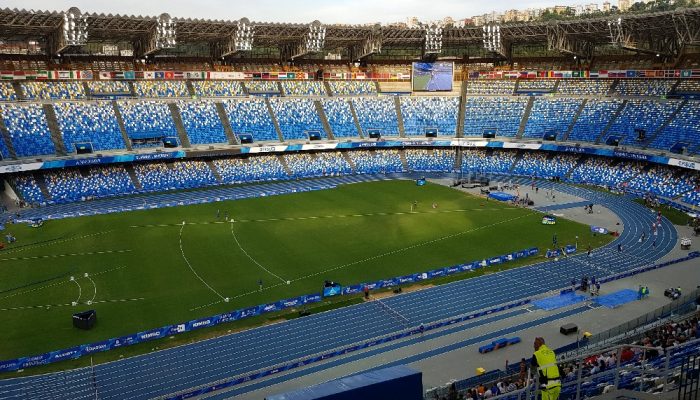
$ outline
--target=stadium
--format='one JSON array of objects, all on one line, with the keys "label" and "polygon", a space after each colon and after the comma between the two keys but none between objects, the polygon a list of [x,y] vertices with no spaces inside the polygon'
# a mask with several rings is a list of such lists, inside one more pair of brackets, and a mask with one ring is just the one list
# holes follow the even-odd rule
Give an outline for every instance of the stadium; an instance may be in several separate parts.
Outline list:
[{"label": "stadium", "polygon": [[351,25],[207,19],[91,13],[74,7],[64,10],[0,9],[0,173],[3,179],[0,260],[0,399],[504,399],[659,398],[697,399],[700,381],[700,249],[700,9],[693,2],[575,14],[521,21]]}]

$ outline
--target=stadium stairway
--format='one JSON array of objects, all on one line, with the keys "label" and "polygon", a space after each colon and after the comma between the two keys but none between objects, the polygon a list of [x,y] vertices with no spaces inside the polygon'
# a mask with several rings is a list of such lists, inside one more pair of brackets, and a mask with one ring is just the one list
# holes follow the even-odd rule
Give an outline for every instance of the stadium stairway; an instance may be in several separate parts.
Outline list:
[{"label": "stadium stairway", "polygon": [[[521,160],[523,156],[524,152],[525,151],[519,150],[518,151],[513,162],[508,171],[510,173],[514,170],[517,165]],[[489,149],[488,151],[487,149],[487,157],[491,157],[494,151],[493,149]]]},{"label": "stadium stairway", "polygon": [[16,159],[17,157],[16,153],[12,144],[11,137],[10,139],[9,133],[2,117],[1,115],[0,118],[0,132],[2,135],[2,139],[4,142],[5,146],[7,149],[11,158]]},{"label": "stadium stairway", "polygon": [[331,90],[329,82],[324,80],[323,82],[323,86],[326,92],[328,97],[333,97],[334,95],[332,90]]},{"label": "stadium stairway", "polygon": [[276,157],[284,169],[287,175],[291,177],[294,176],[294,175],[286,161],[285,157],[282,156],[284,155],[277,155]]},{"label": "stadium stairway", "polygon": [[133,167],[133,164],[125,164],[124,168],[125,168],[131,180],[134,187],[139,190],[143,190],[143,187],[136,174]]},{"label": "stadium stairway", "polygon": [[321,121],[323,127],[329,140],[335,140],[333,133],[322,105],[320,100],[314,100],[314,104],[317,112]]},{"label": "stadium stairway", "polygon": [[[600,142],[607,134],[610,129],[616,121],[619,116],[626,106],[627,104],[627,100],[623,100],[623,101],[610,119],[605,127],[600,134],[596,139],[594,143],[596,144],[600,144]],[[611,86],[616,86],[617,81],[616,82]]]},{"label": "stadium stairway", "polygon": [[551,93],[557,93],[559,92],[559,88],[561,81],[560,79],[557,79]]},{"label": "stadium stairway", "polygon": [[456,137],[463,137],[464,131],[464,119],[466,110],[465,107],[466,102],[467,90],[468,85],[465,82],[461,87],[457,122]]},{"label": "stadium stairway", "polygon": [[[562,138],[558,138],[557,140],[563,141],[567,140],[575,125],[582,111],[586,105],[588,101],[588,99],[583,99],[582,103],[581,104],[577,110],[565,134]],[[559,82],[557,82],[558,86]]]},{"label": "stadium stairway", "polygon": [[362,129],[353,104],[352,102],[349,102],[349,106],[353,119],[355,126],[359,136],[361,139],[365,139]]},{"label": "stadium stairway", "polygon": [[400,103],[400,96],[395,96],[394,99],[395,107],[397,116],[397,120],[399,132],[399,137],[406,137],[405,133],[403,120]]},{"label": "stadium stairway", "polygon": [[82,82],[83,92],[84,90],[86,100],[92,100],[92,92],[86,81]]},{"label": "stadium stairway", "polygon": [[459,171],[461,170],[462,162],[462,153],[463,149],[460,147],[458,147],[456,152],[454,165],[453,166],[453,170],[455,171]]},{"label": "stadium stairway", "polygon": [[341,153],[343,157],[350,166],[353,172],[353,173],[357,173],[357,169],[355,164],[352,160],[350,156],[349,157],[348,152],[343,151]]},{"label": "stadium stairway", "polygon": [[223,180],[218,170],[211,159],[207,159],[209,160],[206,160],[206,165],[210,168],[212,173],[216,179],[219,184],[223,183]]},{"label": "stadium stairway", "polygon": [[616,89],[620,80],[618,79],[614,79],[612,84],[609,89],[606,95],[610,96],[615,95],[616,91]]},{"label": "stadium stairway", "polygon": [[403,150],[399,150],[399,154],[402,165],[402,167],[404,171],[408,171],[410,170],[408,166],[408,164],[405,153]]},{"label": "stadium stairway", "polygon": [[185,147],[189,148],[191,145],[189,138],[185,129],[183,123],[181,116],[176,104],[172,102],[168,104],[172,117],[174,123],[177,131],[181,147]]},{"label": "stadium stairway", "polygon": [[36,182],[42,194],[46,200],[50,200],[53,198],[52,197],[47,187],[46,183],[42,174],[38,172],[34,172],[33,175],[34,179]]},{"label": "stadium stairway", "polygon": [[647,139],[644,143],[644,148],[646,149],[648,145],[652,143],[661,132],[675,119],[678,114],[685,106],[688,102],[687,98],[680,103],[680,104],[669,116]]},{"label": "stadium stairway", "polygon": [[[117,105],[116,101],[111,101],[112,106],[115,114],[122,137],[126,146],[127,150],[131,151],[133,150],[132,146],[131,141],[127,133],[123,118],[119,108]],[[130,86],[132,91],[133,87]]]},{"label": "stadium stairway", "polygon": [[[534,104],[534,96],[530,96],[526,107],[522,117],[516,137],[518,139],[522,139],[530,114]],[[517,82],[516,84],[516,93],[517,91]]]},{"label": "stadium stairway", "polygon": [[190,96],[196,96],[196,93],[194,88],[190,80],[186,80],[185,82],[187,90]]},{"label": "stadium stairway", "polygon": [[56,154],[60,156],[64,156],[68,154],[67,153],[62,137],[60,129],[55,112],[52,104],[44,104],[42,105],[47,122],[48,127],[51,134],[51,139],[53,143],[56,150]]},{"label": "stadium stairway", "polygon": [[277,81],[276,84],[279,93],[281,97],[286,97],[285,91],[284,90],[280,81]]},{"label": "stadium stairway", "polygon": [[23,89],[21,85],[18,81],[12,81],[12,86],[17,96],[17,99],[21,101],[26,99],[26,97]]},{"label": "stadium stairway", "polygon": [[[267,107],[268,112],[275,128],[278,138],[280,142],[284,142],[284,138],[282,133],[281,128],[275,114],[271,104],[268,98],[265,98],[265,103]],[[278,81],[278,85],[280,88],[280,92],[282,92],[281,86]]]},{"label": "stadium stairway", "polygon": [[588,158],[586,155],[582,155],[577,161],[573,167],[565,174],[565,178],[566,180],[570,180],[570,178],[573,172],[584,163],[585,163]]},{"label": "stadium stairway", "polygon": [[237,139],[231,127],[230,121],[222,103],[218,100],[215,105],[217,112],[219,118],[222,123],[225,134],[230,145],[235,145],[239,144]]},{"label": "stadium stairway", "polygon": [[135,89],[133,82],[127,82],[127,84],[129,88],[130,96],[133,98],[137,98],[138,96]]}]

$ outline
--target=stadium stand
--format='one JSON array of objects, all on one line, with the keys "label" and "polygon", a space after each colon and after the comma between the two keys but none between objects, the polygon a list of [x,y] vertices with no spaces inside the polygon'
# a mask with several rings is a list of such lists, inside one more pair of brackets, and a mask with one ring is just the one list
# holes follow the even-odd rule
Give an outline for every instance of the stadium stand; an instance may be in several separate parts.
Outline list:
[{"label": "stadium stand", "polygon": [[196,95],[200,97],[229,97],[244,96],[245,94],[241,82],[235,81],[205,81],[199,80],[197,81],[191,81],[192,86]]},{"label": "stadium stand", "polygon": [[66,169],[49,171],[43,175],[52,200],[56,203],[72,202],[132,193],[136,191],[126,170],[121,166],[92,167],[81,171],[77,169]]},{"label": "stadium stand", "polygon": [[620,79],[615,89],[617,93],[623,96],[663,96],[669,93],[677,81],[673,79]]},{"label": "stadium stand", "polygon": [[561,79],[557,90],[558,94],[596,96],[607,95],[614,81],[610,79]]},{"label": "stadium stand", "polygon": [[527,98],[495,97],[467,97],[465,107],[464,136],[474,136],[481,137],[486,129],[496,129],[496,136],[513,137],[517,134],[518,130],[527,102]]},{"label": "stadium stand", "polygon": [[651,136],[655,131],[659,127],[669,118],[678,107],[680,102],[675,100],[661,101],[663,102],[645,99],[632,99],[627,102],[625,107],[608,131],[607,137],[615,136],[620,138],[620,143],[632,144],[638,141],[635,129],[642,129],[646,131],[647,135]]},{"label": "stadium stand", "polygon": [[19,196],[26,202],[30,204],[43,204],[47,201],[42,193],[40,188],[33,176],[27,173],[28,174],[19,174],[12,177],[10,181]]},{"label": "stadium stand", "polygon": [[224,183],[231,184],[264,181],[287,180],[289,176],[277,156],[267,155],[247,158],[227,158],[214,160],[213,162]]},{"label": "stadium stand", "polygon": [[457,131],[457,119],[459,103],[459,98],[455,97],[433,96],[422,96],[420,97],[409,97],[401,99],[401,112],[403,120],[405,134],[408,136],[425,136],[425,128],[438,128],[438,135],[455,136]]},{"label": "stadium stand", "polygon": [[264,100],[262,99],[248,99],[246,100],[228,100],[223,103],[233,131],[235,135],[244,134],[248,134],[252,135],[255,141],[279,141],[274,125]]},{"label": "stadium stand", "polygon": [[189,94],[186,85],[184,81],[135,81],[133,84],[135,92],[138,97],[149,98],[178,97],[189,97]]},{"label": "stadium stand", "polygon": [[437,149],[406,149],[404,152],[408,167],[410,171],[431,172],[452,172],[455,166],[455,152],[451,150]]},{"label": "stadium stand", "polygon": [[130,89],[128,83],[124,81],[87,81],[87,85],[89,90],[89,94],[93,96],[108,95],[120,94],[123,95],[130,95]]},{"label": "stadium stand", "polygon": [[371,95],[377,95],[377,89],[375,83],[371,81],[330,81],[328,82],[332,95],[337,96],[348,96]]},{"label": "stadium stand", "polygon": [[332,131],[335,138],[354,137],[358,137],[359,134],[353,118],[350,104],[348,100],[344,99],[323,99],[321,102],[325,114]]},{"label": "stadium stand", "polygon": [[284,155],[284,158],[291,172],[293,177],[303,178],[312,177],[345,175],[352,173],[352,168],[340,152],[325,152],[323,153],[311,154],[305,153]]},{"label": "stadium stand", "polygon": [[641,172],[643,164],[635,162],[618,162],[615,160],[605,158],[591,157],[586,160],[575,168],[572,172],[570,180],[576,183],[583,183],[602,186],[610,188],[622,188],[625,183]]},{"label": "stadium stand", "polygon": [[602,133],[612,118],[623,102],[621,99],[589,99],[583,108],[567,139],[570,141],[582,141],[595,142]]},{"label": "stadium stand", "polygon": [[178,136],[168,107],[165,102],[151,101],[120,101],[118,104],[128,136],[133,139],[141,139],[171,137]]},{"label": "stadium stand", "polygon": [[351,100],[357,116],[361,128],[366,137],[368,129],[379,129],[383,136],[399,136],[398,122],[395,105],[393,98],[373,98],[363,97],[361,98],[354,98]]},{"label": "stadium stand", "polygon": [[285,140],[304,139],[308,138],[307,131],[318,131],[322,138],[326,138],[326,134],[314,104],[313,100],[305,98],[296,98],[292,99],[271,99],[270,103]]},{"label": "stadium stand", "polygon": [[518,80],[517,92],[545,92],[550,93],[554,91],[558,80],[552,79],[539,79],[535,80]]},{"label": "stadium stand", "polygon": [[[25,105],[13,104],[6,104],[2,106],[2,117],[9,133],[13,147],[18,157],[20,157],[55,154],[55,149],[54,144],[51,139],[51,134],[48,127],[46,118],[42,105],[30,103]],[[4,153],[3,156],[8,157]]]},{"label": "stadium stand", "polygon": [[510,95],[514,94],[516,81],[514,80],[466,80],[467,90],[467,95]]},{"label": "stadium stand", "polygon": [[526,152],[522,156],[515,165],[511,173],[519,175],[532,176],[543,178],[559,178],[564,179],[569,171],[575,166],[579,156],[566,154],[549,154],[552,156],[548,158],[548,154],[541,152]]},{"label": "stadium stand", "polygon": [[279,88],[277,82],[271,81],[245,81],[245,86],[250,93],[264,93],[279,94]]},{"label": "stadium stand", "polygon": [[208,165],[202,161],[179,161],[169,165],[164,163],[134,164],[134,168],[136,175],[145,191],[161,191],[196,188],[217,183],[216,179]]},{"label": "stadium stand", "polygon": [[94,151],[104,150],[123,149],[125,146],[112,105],[105,102],[66,102],[54,104],[55,114],[61,130],[64,144],[67,151],[72,152],[76,150],[75,143],[90,142]]},{"label": "stadium stand", "polygon": [[352,162],[355,166],[356,173],[363,174],[386,173],[392,173],[403,172],[404,168],[401,161],[399,150],[377,150],[375,151],[351,151],[348,154]]},{"label": "stadium stand", "polygon": [[515,161],[516,155],[516,151],[504,151],[488,154],[486,150],[480,149],[470,149],[462,152],[462,156],[461,171],[465,173],[486,174],[503,174],[509,171]]},{"label": "stadium stand", "polygon": [[566,133],[571,122],[582,102],[582,99],[566,98],[537,98],[535,100],[528,119],[523,136],[526,137],[541,138],[547,133],[553,132],[557,138],[561,138]]},{"label": "stadium stand", "polygon": [[686,194],[682,197],[682,201],[700,208],[700,184],[696,184],[695,188]]},{"label": "stadium stand", "polygon": [[81,99],[85,98],[84,90],[81,84],[77,82],[22,82],[21,86],[25,99],[32,100]]},{"label": "stadium stand", "polygon": [[680,142],[685,144],[689,153],[700,141],[700,105],[698,101],[693,100],[689,100],[679,111],[666,127],[657,135],[649,145],[649,147],[668,150],[675,145]]},{"label": "stadium stand", "polygon": [[13,87],[11,83],[7,82],[0,82],[0,101],[15,101],[17,100],[17,96]]},{"label": "stadium stand", "polygon": [[227,143],[227,139],[214,102],[210,101],[187,101],[179,100],[177,104],[183,123],[183,125],[192,144],[202,144]]},{"label": "stadium stand", "polygon": [[644,193],[650,193],[669,198],[674,198],[695,189],[696,185],[688,173],[676,171],[668,167],[659,165],[654,165],[647,170],[642,172],[630,180],[628,187],[633,190]]},{"label": "stadium stand", "polygon": [[696,80],[689,79],[685,79],[680,81],[680,83],[675,87],[674,93],[681,94],[695,94],[700,93],[700,81]]},{"label": "stadium stand", "polygon": [[287,96],[325,96],[326,94],[325,88],[323,86],[322,82],[318,81],[281,81],[280,83],[284,94]]}]

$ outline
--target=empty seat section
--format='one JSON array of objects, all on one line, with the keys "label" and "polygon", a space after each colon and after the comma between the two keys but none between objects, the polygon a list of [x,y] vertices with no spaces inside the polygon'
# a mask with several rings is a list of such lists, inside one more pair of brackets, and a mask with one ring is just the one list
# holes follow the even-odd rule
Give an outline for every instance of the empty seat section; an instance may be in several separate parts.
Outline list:
[{"label": "empty seat section", "polygon": [[46,202],[46,199],[42,193],[39,186],[31,174],[21,174],[17,175],[14,175],[10,180],[18,195],[26,202],[32,204],[42,204]]},{"label": "empty seat section", "polygon": [[312,177],[345,175],[352,173],[352,169],[340,152],[326,152],[328,153],[308,154],[310,153],[290,154],[284,155],[287,164],[294,177],[303,178]]},{"label": "empty seat section", "polygon": [[91,142],[94,151],[109,150],[125,148],[125,144],[111,103],[105,102],[94,103],[80,102],[54,103],[55,112],[62,134],[64,144],[67,151],[72,152],[76,151],[76,143]]},{"label": "empty seat section", "polygon": [[537,98],[535,100],[528,119],[523,136],[526,137],[541,138],[547,133],[553,132],[560,140],[565,134],[583,100],[571,98]]},{"label": "empty seat section", "polygon": [[602,186],[613,188],[622,188],[631,179],[642,171],[643,165],[637,162],[617,162],[608,158],[589,158],[584,162],[577,166],[572,172],[570,180],[577,183],[583,183]]},{"label": "empty seat section", "polygon": [[128,136],[133,139],[159,139],[165,137],[176,137],[177,133],[172,118],[170,110],[166,103],[155,101],[139,101],[135,102],[125,101],[120,101],[118,104]]},{"label": "empty seat section", "polygon": [[15,101],[17,100],[17,96],[13,87],[11,83],[7,82],[0,82],[0,101]]},{"label": "empty seat section", "polygon": [[409,171],[434,172],[450,172],[454,169],[455,159],[455,150],[439,149],[406,149],[404,152]]},{"label": "empty seat section", "polygon": [[262,181],[269,181],[289,179],[289,176],[282,165],[277,156],[267,155],[245,158],[230,158],[213,160],[213,162],[224,183],[242,183]]},{"label": "empty seat section", "polygon": [[86,81],[89,89],[90,95],[97,97],[103,96],[122,95],[130,95],[130,89],[128,83],[124,81]]},{"label": "empty seat section", "polygon": [[[18,157],[34,156],[41,155],[50,155],[55,153],[55,146],[51,139],[51,134],[48,127],[44,111],[41,105],[37,104],[2,104],[0,108],[4,122],[8,132],[14,149]],[[8,157],[9,155],[3,153],[3,157]],[[3,146],[3,151],[7,150]]]},{"label": "empty seat section", "polygon": [[614,80],[608,79],[561,79],[557,91],[559,94],[574,95],[599,96],[608,94]]},{"label": "empty seat section", "polygon": [[135,92],[138,97],[150,98],[171,97],[189,97],[189,93],[184,81],[135,81],[133,83]]},{"label": "empty seat section", "polygon": [[409,97],[401,99],[401,110],[404,126],[404,131],[407,136],[425,136],[425,128],[437,128],[439,135],[455,136],[457,128],[457,119],[459,103],[459,98],[455,97],[431,96],[423,97]]},{"label": "empty seat section", "polygon": [[667,150],[679,142],[684,143],[689,151],[700,143],[700,101],[694,100],[689,100],[681,109],[665,128],[659,133],[649,145],[651,147]]},{"label": "empty seat section", "polygon": [[283,93],[288,96],[325,96],[326,94],[325,89],[320,81],[281,81],[280,83],[282,87]]},{"label": "empty seat section", "polygon": [[660,101],[637,99],[630,99],[627,104],[609,130],[606,137],[616,136],[620,138],[620,144],[624,143],[631,144],[638,143],[636,130],[641,129],[645,131],[648,139],[652,135],[657,128],[663,124],[679,105],[679,101],[672,100],[664,101]]},{"label": "empty seat section", "polygon": [[617,93],[623,96],[663,96],[669,93],[676,82],[676,79],[620,79],[615,89]]},{"label": "empty seat section", "polygon": [[327,119],[333,133],[333,136],[337,138],[350,137],[358,137],[359,134],[352,115],[350,103],[345,99],[323,99],[321,102]]},{"label": "empty seat section", "polygon": [[361,174],[364,173],[370,174],[381,173],[388,173],[405,172],[401,160],[399,150],[378,150],[376,151],[353,151],[348,153],[349,156],[356,168],[356,172]]},{"label": "empty seat section", "polygon": [[57,99],[85,99],[85,94],[82,84],[77,82],[22,82],[21,85],[25,98],[31,100],[40,99],[44,100]]},{"label": "empty seat section", "polygon": [[241,82],[237,81],[226,81],[228,80],[216,81],[202,80],[200,81],[192,81],[191,84],[196,95],[200,97],[226,97],[245,96]]},{"label": "empty seat section", "polygon": [[278,94],[280,93],[279,88],[277,82],[273,81],[248,81],[244,83],[244,84],[247,89],[249,93],[267,93]]},{"label": "empty seat section", "polygon": [[293,99],[270,99],[271,105],[276,117],[285,140],[304,139],[308,139],[308,131],[316,131],[320,134],[322,138],[325,138],[325,131],[322,124],[315,107],[313,100],[304,98],[295,98]]},{"label": "empty seat section", "polygon": [[214,102],[210,101],[178,101],[177,105],[183,122],[183,125],[192,144],[204,144],[227,143],[227,139]]},{"label": "empty seat section", "polygon": [[217,181],[208,165],[202,161],[177,161],[169,166],[164,163],[134,164],[134,170],[142,186],[145,191],[162,191],[195,188],[216,184]]},{"label": "empty seat section", "polygon": [[371,81],[364,81],[361,80],[357,81],[328,81],[332,95],[343,96],[372,95],[376,95],[377,91],[375,83]]},{"label": "empty seat section", "polygon": [[514,93],[516,81],[514,80],[466,80],[467,90],[467,95],[511,95]]},{"label": "empty seat section", "polygon": [[136,190],[125,168],[121,166],[93,167],[82,171],[75,169],[68,169],[47,171],[44,175],[47,188],[54,202],[59,203],[72,202],[132,193]]},{"label": "empty seat section", "polygon": [[522,117],[527,104],[527,98],[517,97],[467,97],[465,107],[464,136],[474,136],[481,137],[485,130],[495,129],[496,136],[513,137],[517,134]]},{"label": "empty seat section", "polygon": [[567,154],[554,154],[553,158],[548,158],[549,154],[540,152],[526,152],[521,157],[511,172],[516,175],[533,176],[544,178],[551,178],[555,177],[564,179],[569,171],[575,166],[579,156]]},{"label": "empty seat section", "polygon": [[656,165],[642,172],[629,181],[629,188],[638,192],[651,193],[661,196],[672,198],[679,196],[692,190],[697,186],[689,174],[680,172],[665,166]]},{"label": "empty seat section", "polygon": [[602,133],[616,112],[624,101],[617,99],[604,100],[594,99],[589,99],[583,108],[573,128],[568,137],[568,140],[575,141],[584,141],[595,142]]},{"label": "empty seat section", "polygon": [[461,166],[462,172],[480,175],[491,174],[503,174],[508,172],[511,168],[515,160],[516,152],[506,152],[508,151],[495,152],[488,156],[486,150],[480,149],[470,149],[462,152],[462,161]]},{"label": "empty seat section", "polygon": [[263,99],[248,99],[244,100],[228,100],[223,103],[233,131],[235,135],[248,134],[252,135],[255,141],[279,141],[277,133],[265,102]]},{"label": "empty seat section", "polygon": [[359,98],[354,98],[351,100],[364,135],[367,136],[368,130],[374,129],[378,129],[383,136],[399,136],[399,131],[395,104],[393,98],[372,98],[363,97]]}]

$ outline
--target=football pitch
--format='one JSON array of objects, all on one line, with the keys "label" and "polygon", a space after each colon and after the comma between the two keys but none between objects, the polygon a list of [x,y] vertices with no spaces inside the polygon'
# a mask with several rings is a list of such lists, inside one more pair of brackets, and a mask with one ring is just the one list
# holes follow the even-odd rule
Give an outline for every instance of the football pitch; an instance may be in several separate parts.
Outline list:
[{"label": "football pitch", "polygon": [[[554,232],[560,244],[573,244],[577,235],[581,245],[601,246],[610,239],[603,237],[592,238],[588,226],[559,218],[556,225],[541,225],[541,213],[475,197],[434,183],[419,187],[414,182],[397,180],[344,185],[335,189],[242,200],[48,221],[40,228],[12,224],[5,228],[19,239],[0,253],[0,359],[10,359],[89,343],[246,307],[321,291],[325,279],[348,285],[414,273],[495,256],[531,247],[550,248]],[[89,332],[72,327],[71,314],[89,309],[96,309],[99,323]],[[535,257],[502,266],[509,267],[542,260]],[[222,329],[235,329],[241,320]]]}]

